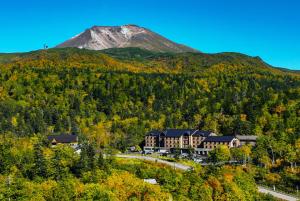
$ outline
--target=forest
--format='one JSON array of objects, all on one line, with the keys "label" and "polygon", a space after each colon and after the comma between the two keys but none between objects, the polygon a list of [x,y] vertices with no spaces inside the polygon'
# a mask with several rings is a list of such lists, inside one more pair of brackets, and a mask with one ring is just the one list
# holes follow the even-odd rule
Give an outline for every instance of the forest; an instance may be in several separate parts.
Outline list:
[{"label": "forest", "polygon": [[[43,153],[45,160],[55,161],[55,154],[72,154],[70,153],[58,153],[50,148],[44,143],[37,154],[36,143],[31,140],[38,137],[42,141],[43,137],[55,133],[77,134],[87,141],[92,143],[96,150],[110,148],[122,151],[133,145],[143,145],[144,136],[149,130],[171,128],[196,128],[213,131],[220,135],[259,135],[258,146],[251,149],[251,160],[257,167],[253,177],[264,183],[269,182],[295,189],[300,183],[300,169],[297,165],[300,161],[300,82],[299,73],[274,68],[266,64],[259,58],[233,53],[210,55],[199,53],[170,54],[154,53],[131,48],[100,51],[79,50],[71,48],[69,49],[53,49],[21,54],[0,54],[0,130],[4,141],[1,145],[0,163],[2,168],[0,179],[5,180],[8,174],[22,174],[16,177],[32,184],[31,189],[44,188],[49,190],[47,185],[53,185],[60,189],[60,185],[72,185],[60,180],[65,176],[46,176],[21,169],[27,167],[9,166],[2,165],[8,163],[16,164],[28,160],[30,170],[37,162],[33,155]],[[80,184],[84,178],[73,166],[76,162],[76,156],[69,156],[70,160],[56,162],[65,164],[64,170],[35,170],[55,173],[67,171],[66,176]],[[25,143],[24,153],[18,148],[10,147],[7,141],[17,139]],[[232,173],[231,167],[220,167],[220,175],[227,171]],[[136,181],[136,173],[128,170],[130,177]],[[100,189],[106,187],[89,185],[85,188]],[[145,188],[145,190],[158,192],[166,190]],[[168,193],[172,194],[175,190],[168,189]],[[121,173],[112,173],[109,178]],[[208,188],[206,193],[211,194],[212,190]],[[185,183],[195,182],[192,178]],[[248,170],[241,169],[241,175]],[[215,188],[223,184],[215,183]],[[246,198],[243,200],[256,200],[253,198]],[[200,183],[209,182],[204,179]],[[6,158],[12,158],[9,163]],[[106,192],[109,197],[112,192]]]}]

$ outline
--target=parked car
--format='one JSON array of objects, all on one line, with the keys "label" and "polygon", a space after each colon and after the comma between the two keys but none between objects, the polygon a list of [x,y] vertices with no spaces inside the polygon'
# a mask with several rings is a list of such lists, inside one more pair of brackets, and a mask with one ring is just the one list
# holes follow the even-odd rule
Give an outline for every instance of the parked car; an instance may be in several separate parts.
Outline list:
[{"label": "parked car", "polygon": [[203,159],[201,158],[194,158],[194,160],[193,158],[194,162],[198,163],[202,163],[203,161]]},{"label": "parked car", "polygon": [[181,156],[182,158],[186,158],[190,156],[189,155],[188,153],[182,153]]}]

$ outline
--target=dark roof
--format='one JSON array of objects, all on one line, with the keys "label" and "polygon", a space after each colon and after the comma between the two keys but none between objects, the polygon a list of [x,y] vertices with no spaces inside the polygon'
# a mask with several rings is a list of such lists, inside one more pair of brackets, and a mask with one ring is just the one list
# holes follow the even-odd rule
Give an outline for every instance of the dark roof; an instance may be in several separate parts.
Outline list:
[{"label": "dark roof", "polygon": [[159,136],[161,133],[161,131],[155,130],[151,130],[153,131],[149,131],[147,134],[147,136]]},{"label": "dark roof", "polygon": [[195,129],[166,129],[166,130],[162,132],[157,130],[153,130],[147,133],[148,137],[149,135],[154,136],[158,136],[162,134],[163,134],[168,137],[179,137],[185,134],[192,135],[190,134],[196,135],[200,135],[204,137],[206,137],[211,136],[209,135],[213,133],[209,131],[202,131]]},{"label": "dark roof", "polygon": [[55,139],[56,142],[59,143],[68,143],[77,142],[78,140],[78,136],[76,135],[66,134],[63,134],[59,135],[51,135],[47,136],[48,140],[52,142]]},{"label": "dark roof", "polygon": [[209,136],[202,142],[228,142],[232,141],[235,137],[236,136]]},{"label": "dark roof", "polygon": [[195,135],[199,135],[205,137],[211,136],[210,135],[214,132],[209,131],[206,131],[198,130],[193,134]]},{"label": "dark roof", "polygon": [[198,130],[192,129],[168,129],[163,132],[166,135],[164,136],[173,137],[180,137],[182,135],[186,134],[190,135],[196,132]]}]

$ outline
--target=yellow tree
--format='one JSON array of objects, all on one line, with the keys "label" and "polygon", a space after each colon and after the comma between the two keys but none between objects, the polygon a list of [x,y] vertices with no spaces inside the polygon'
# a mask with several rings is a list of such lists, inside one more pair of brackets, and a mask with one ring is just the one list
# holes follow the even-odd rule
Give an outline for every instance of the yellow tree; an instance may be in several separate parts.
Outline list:
[{"label": "yellow tree", "polygon": [[268,182],[272,185],[273,185],[274,192],[276,190],[275,188],[275,184],[279,181],[280,181],[281,178],[279,174],[273,173],[268,173],[270,174],[266,174],[265,178],[267,181]]},{"label": "yellow tree", "polygon": [[104,147],[108,145],[109,144],[109,140],[111,137],[110,130],[111,124],[109,123],[105,123],[101,122],[97,124],[88,128],[84,128],[83,131],[83,132],[88,139],[90,143],[94,143],[99,147]]},{"label": "yellow tree", "polygon": [[248,161],[251,154],[251,146],[247,145],[245,145],[240,148],[242,153],[243,153],[244,159],[244,164],[248,163],[247,162],[247,159]]}]

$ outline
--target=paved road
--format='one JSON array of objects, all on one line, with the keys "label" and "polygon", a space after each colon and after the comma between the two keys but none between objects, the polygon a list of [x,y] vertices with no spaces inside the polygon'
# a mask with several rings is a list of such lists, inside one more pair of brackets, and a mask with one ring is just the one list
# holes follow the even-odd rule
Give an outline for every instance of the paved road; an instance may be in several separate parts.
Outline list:
[{"label": "paved road", "polygon": [[277,192],[271,190],[260,186],[258,186],[258,191],[265,194],[269,194],[277,198],[278,198],[289,201],[296,201],[299,199],[288,195],[287,195]]},{"label": "paved road", "polygon": [[116,157],[123,158],[130,158],[144,160],[156,162],[162,163],[173,167],[176,169],[184,170],[185,171],[191,169],[191,167],[189,166],[184,165],[179,163],[173,162],[171,162],[155,158],[146,156],[127,155],[118,154],[117,156],[116,154]]},{"label": "paved road", "polygon": [[[174,162],[170,162],[163,160],[147,156],[144,156],[128,155],[119,154],[115,156],[121,158],[128,158],[144,160],[156,162],[162,163],[173,167],[177,169],[183,170],[185,171],[191,169],[191,167],[189,166]],[[264,188],[265,187],[258,186],[258,191],[262,193],[269,194],[277,198],[289,201],[295,201],[299,200],[298,198],[287,195]]]}]

